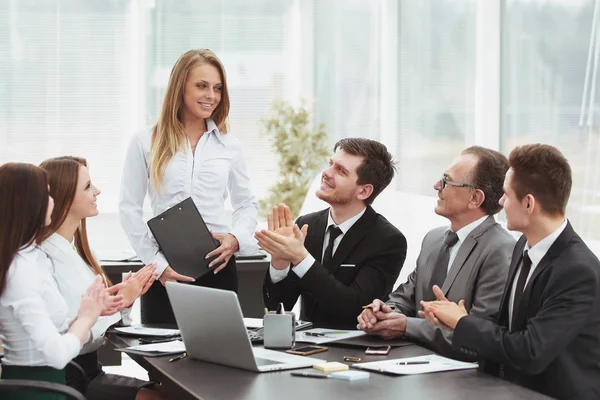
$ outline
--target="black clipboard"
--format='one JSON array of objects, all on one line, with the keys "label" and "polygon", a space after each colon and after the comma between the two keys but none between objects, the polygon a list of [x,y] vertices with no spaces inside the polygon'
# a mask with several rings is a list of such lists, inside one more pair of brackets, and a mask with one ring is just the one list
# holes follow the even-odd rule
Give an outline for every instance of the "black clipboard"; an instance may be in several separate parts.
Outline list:
[{"label": "black clipboard", "polygon": [[172,268],[177,272],[197,279],[214,269],[209,267],[209,263],[217,257],[205,258],[206,254],[217,248],[220,244],[212,236],[193,201],[190,197],[148,221],[147,223],[162,252]]}]

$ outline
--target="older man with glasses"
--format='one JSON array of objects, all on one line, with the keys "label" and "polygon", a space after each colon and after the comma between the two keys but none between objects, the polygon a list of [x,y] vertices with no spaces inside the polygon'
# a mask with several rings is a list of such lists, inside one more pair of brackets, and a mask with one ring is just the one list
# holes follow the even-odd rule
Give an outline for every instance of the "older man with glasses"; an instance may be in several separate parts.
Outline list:
[{"label": "older man with glasses", "polygon": [[434,186],[439,196],[434,212],[449,219],[450,226],[435,228],[425,236],[415,270],[409,275],[408,280],[392,292],[386,304],[377,298],[358,317],[358,328],[368,333],[390,339],[403,337],[420,343],[445,356],[466,360],[473,359],[472,355],[457,352],[452,349],[452,333],[437,326],[432,326],[418,315],[421,300],[435,300],[434,287],[451,301],[464,300],[465,306],[472,314],[485,317],[497,312],[501,300],[515,239],[495,221],[494,215],[502,209],[498,202],[504,193],[502,188],[505,174],[509,167],[507,158],[498,152],[482,147],[474,146],[464,150],[461,154],[448,168]]}]

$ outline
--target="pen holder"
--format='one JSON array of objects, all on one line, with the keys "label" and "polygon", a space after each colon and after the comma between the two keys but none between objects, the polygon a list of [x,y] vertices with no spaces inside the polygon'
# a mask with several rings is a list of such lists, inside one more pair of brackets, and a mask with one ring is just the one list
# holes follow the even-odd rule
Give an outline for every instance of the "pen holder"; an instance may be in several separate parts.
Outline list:
[{"label": "pen holder", "polygon": [[264,315],[263,320],[264,348],[285,349],[289,349],[293,347],[295,343],[295,314],[292,312],[286,312],[283,314],[279,314],[275,312],[270,312]]}]

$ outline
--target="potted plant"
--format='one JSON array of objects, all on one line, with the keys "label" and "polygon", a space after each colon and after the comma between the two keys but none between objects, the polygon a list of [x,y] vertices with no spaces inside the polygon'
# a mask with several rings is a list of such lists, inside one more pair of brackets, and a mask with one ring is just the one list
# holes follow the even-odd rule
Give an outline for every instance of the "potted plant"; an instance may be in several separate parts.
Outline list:
[{"label": "potted plant", "polygon": [[306,106],[302,104],[296,108],[288,103],[281,101],[275,101],[269,115],[261,121],[261,132],[272,137],[272,145],[278,157],[279,175],[277,181],[269,190],[269,195],[259,202],[260,213],[264,216],[270,212],[273,206],[284,202],[289,206],[294,216],[298,215],[307,192],[316,173],[322,169],[330,152],[327,146],[327,137],[325,125],[321,123],[313,128],[310,122],[310,113]]}]

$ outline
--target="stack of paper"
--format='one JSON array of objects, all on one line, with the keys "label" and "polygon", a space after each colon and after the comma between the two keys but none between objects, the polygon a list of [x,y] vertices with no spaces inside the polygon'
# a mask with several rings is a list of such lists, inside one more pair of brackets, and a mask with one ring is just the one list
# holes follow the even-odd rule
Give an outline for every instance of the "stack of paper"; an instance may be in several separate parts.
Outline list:
[{"label": "stack of paper", "polygon": [[185,345],[182,341],[178,340],[173,340],[175,341],[148,344],[132,346],[124,348],[117,349],[117,350],[126,352],[129,351],[145,353],[156,353],[162,355],[181,353],[186,351]]},{"label": "stack of paper", "polygon": [[459,361],[432,354],[428,355],[409,358],[395,359],[374,362],[360,363],[352,364],[352,367],[362,369],[399,375],[407,375],[456,370],[469,369],[477,368],[478,364]]},{"label": "stack of paper", "polygon": [[131,325],[133,326],[122,327],[118,327],[114,328],[117,332],[122,333],[129,335],[142,336],[154,336],[165,337],[176,336],[180,335],[180,331],[177,329],[150,328],[137,325]]}]

